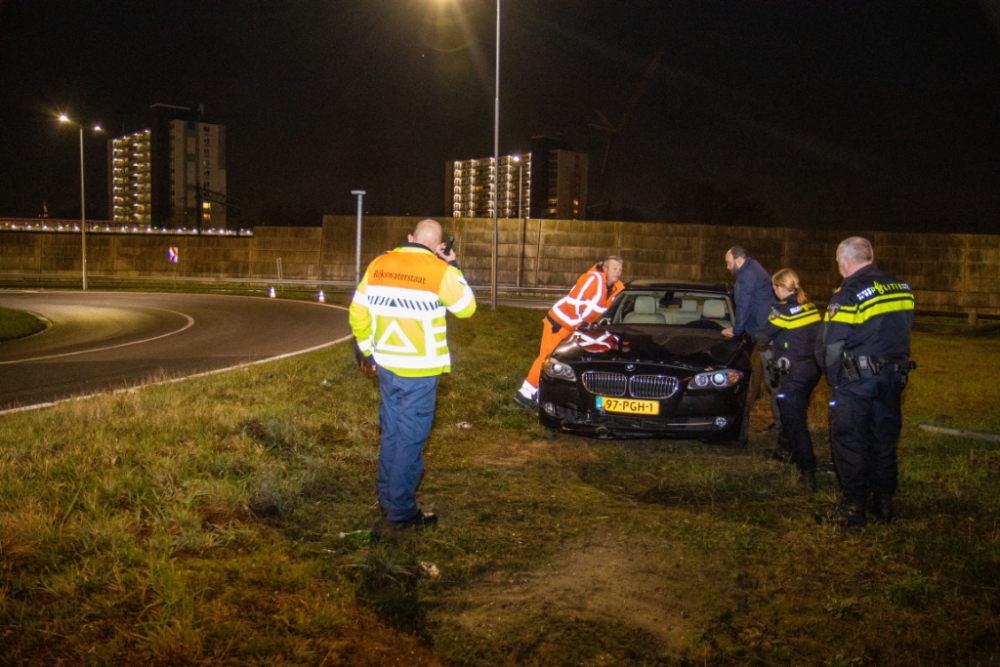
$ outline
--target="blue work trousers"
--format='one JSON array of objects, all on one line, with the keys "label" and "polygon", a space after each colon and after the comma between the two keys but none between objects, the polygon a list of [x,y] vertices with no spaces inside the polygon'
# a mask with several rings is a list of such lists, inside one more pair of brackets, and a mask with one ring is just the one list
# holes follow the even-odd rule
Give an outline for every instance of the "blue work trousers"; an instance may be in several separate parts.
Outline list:
[{"label": "blue work trousers", "polygon": [[901,412],[901,394],[903,385],[898,375],[887,369],[880,375],[844,383],[832,391],[833,403],[830,410],[831,442],[844,498],[851,503],[864,504],[869,494],[890,499],[896,492],[898,475],[896,451],[902,423]]},{"label": "blue work trousers", "polygon": [[379,418],[381,429],[381,442],[377,488],[379,505],[386,511],[389,521],[401,521],[412,518],[419,512],[415,497],[415,493],[424,469],[423,448],[433,424],[438,376],[422,377],[402,377],[380,366],[378,370],[381,397]]},{"label": "blue work trousers", "polygon": [[788,451],[800,472],[815,472],[816,460],[808,427],[808,414],[809,400],[812,392],[821,377],[821,370],[816,366],[807,362],[797,362],[787,374],[781,377],[779,388],[774,390],[781,416],[779,435],[779,441],[784,449]]}]

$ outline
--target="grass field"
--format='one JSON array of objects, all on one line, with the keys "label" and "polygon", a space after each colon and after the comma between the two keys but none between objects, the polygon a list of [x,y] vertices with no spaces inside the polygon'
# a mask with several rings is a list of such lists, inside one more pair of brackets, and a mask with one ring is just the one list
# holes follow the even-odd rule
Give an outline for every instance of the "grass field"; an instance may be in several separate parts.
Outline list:
[{"label": "grass field", "polygon": [[0,307],[0,342],[21,338],[42,331],[46,328],[46,323],[33,315],[27,312]]},{"label": "grass field", "polygon": [[[918,367],[905,394],[898,521],[851,531],[815,526],[812,515],[835,499],[835,479],[825,476],[814,499],[798,491],[793,471],[761,455],[775,443],[764,401],[755,410],[751,445],[746,451],[685,441],[592,441],[546,432],[510,400],[537,349],[541,312],[505,308],[450,323],[455,373],[443,380],[419,500],[442,518],[439,529],[421,534],[393,535],[379,519],[373,494],[377,452],[377,386],[357,371],[347,346],[201,379],[0,417],[0,664],[77,665],[759,665],[1000,665],[1000,447],[986,442],[933,435],[917,429],[923,423],[1000,434],[998,375],[1000,328],[923,323],[913,339]],[[815,394],[810,419],[820,460],[830,460],[825,430],[825,389]]]}]

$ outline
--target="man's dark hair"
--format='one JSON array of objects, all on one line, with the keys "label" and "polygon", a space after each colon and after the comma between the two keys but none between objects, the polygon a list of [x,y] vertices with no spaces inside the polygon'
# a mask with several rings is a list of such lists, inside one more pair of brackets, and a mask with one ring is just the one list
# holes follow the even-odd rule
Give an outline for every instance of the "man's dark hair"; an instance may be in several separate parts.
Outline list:
[{"label": "man's dark hair", "polygon": [[748,257],[747,253],[743,247],[738,245],[736,245],[729,249],[729,252],[734,260]]}]

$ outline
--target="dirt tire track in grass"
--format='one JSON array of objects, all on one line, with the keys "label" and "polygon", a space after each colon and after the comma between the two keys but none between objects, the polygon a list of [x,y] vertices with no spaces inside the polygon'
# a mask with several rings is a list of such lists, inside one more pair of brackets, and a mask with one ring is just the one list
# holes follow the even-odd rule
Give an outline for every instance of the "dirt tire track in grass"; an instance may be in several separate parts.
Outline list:
[{"label": "dirt tire track in grass", "polygon": [[620,625],[636,629],[654,639],[661,658],[680,657],[693,647],[707,623],[710,613],[690,601],[700,598],[693,593],[723,576],[715,566],[706,562],[697,578],[680,579],[673,575],[687,556],[680,546],[664,549],[661,544],[654,546],[632,536],[625,538],[610,531],[562,549],[561,554],[539,570],[513,574],[498,573],[464,591],[457,591],[449,602],[455,611],[454,621],[467,632],[483,639],[504,635],[521,623],[523,618],[543,610],[548,621],[569,624],[588,621],[592,626]]}]

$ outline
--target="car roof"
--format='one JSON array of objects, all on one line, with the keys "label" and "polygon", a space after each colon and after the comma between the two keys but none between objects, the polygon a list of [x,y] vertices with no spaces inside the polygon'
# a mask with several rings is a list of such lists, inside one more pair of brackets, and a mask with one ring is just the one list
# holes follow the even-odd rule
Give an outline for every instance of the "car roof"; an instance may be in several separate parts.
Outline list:
[{"label": "car roof", "polygon": [[637,279],[627,282],[624,289],[639,289],[685,291],[684,290],[714,292],[728,295],[732,293],[731,287],[728,283],[715,281],[685,280],[641,279]]}]

